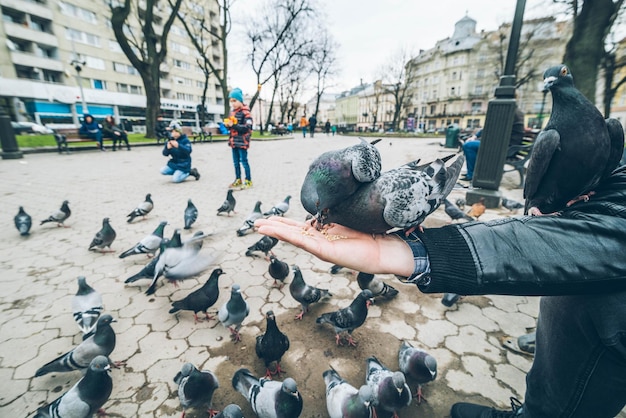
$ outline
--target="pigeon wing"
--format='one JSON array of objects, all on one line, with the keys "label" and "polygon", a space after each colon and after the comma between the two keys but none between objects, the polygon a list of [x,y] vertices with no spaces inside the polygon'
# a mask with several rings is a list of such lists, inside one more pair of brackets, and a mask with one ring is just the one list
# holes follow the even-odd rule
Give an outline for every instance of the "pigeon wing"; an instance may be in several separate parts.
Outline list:
[{"label": "pigeon wing", "polygon": [[535,141],[529,163],[524,188],[524,198],[528,201],[534,196],[541,184],[542,180],[550,165],[550,162],[556,152],[560,147],[560,134],[555,130],[552,129],[541,132]]}]

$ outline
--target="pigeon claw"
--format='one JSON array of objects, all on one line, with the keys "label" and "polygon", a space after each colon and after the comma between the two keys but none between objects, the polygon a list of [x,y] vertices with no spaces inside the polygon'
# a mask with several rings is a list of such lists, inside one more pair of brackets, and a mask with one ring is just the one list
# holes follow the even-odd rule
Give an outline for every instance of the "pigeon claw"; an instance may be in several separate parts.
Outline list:
[{"label": "pigeon claw", "polygon": [[417,399],[417,404],[420,405],[422,401],[422,400],[427,403],[427,401],[425,397],[423,396],[422,391],[421,385],[418,385],[416,392],[412,397]]},{"label": "pigeon claw", "polygon": [[295,318],[297,320],[302,320],[303,318],[303,316],[305,312],[303,309],[300,314],[296,315]]},{"label": "pigeon claw", "polygon": [[220,411],[219,410],[215,410],[211,408],[207,410],[209,418],[212,418],[219,414]]}]

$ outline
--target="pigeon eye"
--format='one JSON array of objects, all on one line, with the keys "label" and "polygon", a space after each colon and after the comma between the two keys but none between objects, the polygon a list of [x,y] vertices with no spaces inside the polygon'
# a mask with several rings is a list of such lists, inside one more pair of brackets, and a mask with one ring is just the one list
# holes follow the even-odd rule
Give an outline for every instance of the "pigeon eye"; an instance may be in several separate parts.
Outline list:
[{"label": "pigeon eye", "polygon": [[567,67],[562,67],[561,71],[560,72],[561,76],[564,76],[568,74],[568,71]]}]

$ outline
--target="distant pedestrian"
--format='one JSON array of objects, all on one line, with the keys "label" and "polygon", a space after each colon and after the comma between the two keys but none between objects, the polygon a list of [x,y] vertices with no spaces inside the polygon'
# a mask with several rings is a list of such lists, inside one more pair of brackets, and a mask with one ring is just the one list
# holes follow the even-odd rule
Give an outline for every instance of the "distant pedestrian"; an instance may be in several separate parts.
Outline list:
[{"label": "distant pedestrian", "polygon": [[329,120],[327,120],[324,126],[325,134],[328,136],[330,133],[331,128],[331,124]]},{"label": "distant pedestrian", "polygon": [[315,115],[312,115],[308,120],[309,130],[310,128],[310,135],[312,139],[314,136],[315,129],[317,124],[317,119]]},{"label": "distant pedestrian", "polygon": [[337,131],[337,127],[336,125],[332,125],[331,129],[332,133],[332,136],[336,136],[335,135]]},{"label": "distant pedestrian", "polygon": [[199,181],[200,175],[197,169],[191,167],[192,161],[191,157],[192,147],[191,143],[187,136],[182,131],[182,126],[175,122],[170,124],[171,138],[165,144],[162,153],[165,156],[169,156],[170,158],[166,166],[161,169],[161,175],[172,175],[172,182],[177,183],[183,182],[190,175],[194,176]]},{"label": "distant pedestrian", "polygon": [[306,138],[307,127],[308,125],[308,121],[305,114],[302,114],[304,115],[300,118],[300,122],[299,127],[302,129],[303,137]]},{"label": "distant pedestrian", "polygon": [[[230,135],[228,143],[232,150],[232,155],[236,178],[234,182],[228,187],[233,188],[239,187],[246,188],[252,187],[252,182],[250,169],[247,155],[251,137],[253,122],[249,107],[243,103],[243,95],[242,90],[238,88],[234,88],[229,95],[229,100],[231,111],[229,116],[224,122],[229,129]],[[241,179],[241,170],[240,163],[243,167],[245,172],[245,180]]]},{"label": "distant pedestrian", "polygon": [[116,147],[119,140],[119,147],[122,148],[122,141],[126,143],[127,150],[131,150],[128,139],[127,132],[115,123],[115,118],[110,115],[105,118],[102,127],[103,136],[107,138],[111,138],[113,141],[112,150],[116,152]]},{"label": "distant pedestrian", "polygon": [[103,135],[99,125],[91,114],[85,114],[79,130],[80,135],[94,140],[98,142],[99,147],[101,151],[105,151],[103,144]]}]

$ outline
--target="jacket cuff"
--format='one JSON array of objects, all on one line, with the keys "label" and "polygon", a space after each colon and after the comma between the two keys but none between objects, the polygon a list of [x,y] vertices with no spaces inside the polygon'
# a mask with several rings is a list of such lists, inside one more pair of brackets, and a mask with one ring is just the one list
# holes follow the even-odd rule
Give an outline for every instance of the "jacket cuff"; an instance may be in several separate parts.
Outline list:
[{"label": "jacket cuff", "polygon": [[424,245],[418,236],[414,232],[406,236],[403,230],[395,234],[407,243],[412,252],[414,261],[414,270],[410,277],[395,276],[404,283],[412,283],[420,286],[422,285],[427,286],[430,282],[430,263],[427,251]]}]

